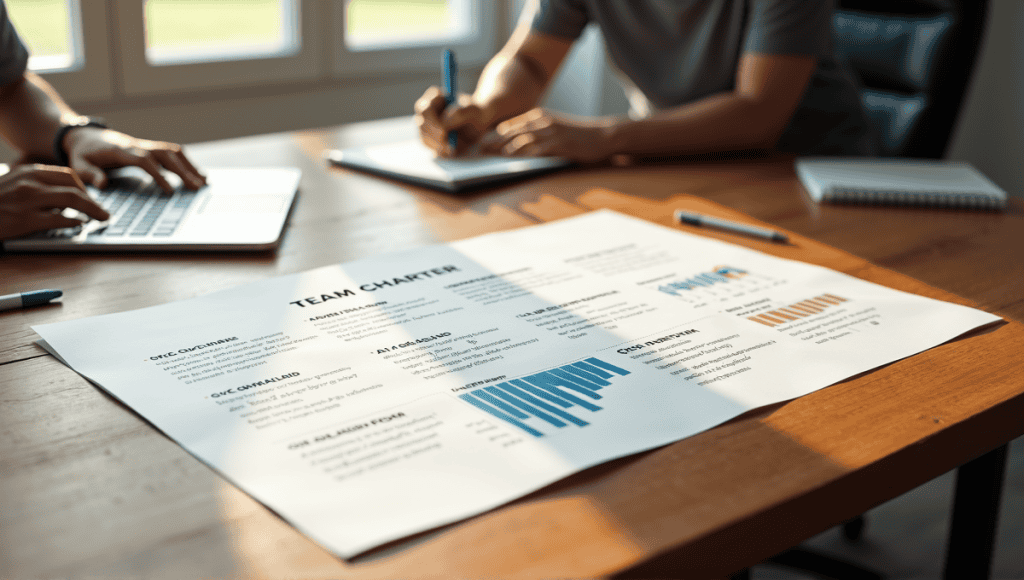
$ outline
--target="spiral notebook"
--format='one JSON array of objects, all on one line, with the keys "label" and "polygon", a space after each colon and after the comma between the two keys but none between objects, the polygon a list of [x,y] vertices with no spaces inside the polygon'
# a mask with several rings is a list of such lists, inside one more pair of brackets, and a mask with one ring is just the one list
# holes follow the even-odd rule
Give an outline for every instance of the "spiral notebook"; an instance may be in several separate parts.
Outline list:
[{"label": "spiral notebook", "polygon": [[906,205],[917,205],[974,209],[1001,209],[1006,206],[1007,193],[966,162],[932,160],[884,158],[798,158],[795,164],[797,174],[813,200],[819,202]]}]

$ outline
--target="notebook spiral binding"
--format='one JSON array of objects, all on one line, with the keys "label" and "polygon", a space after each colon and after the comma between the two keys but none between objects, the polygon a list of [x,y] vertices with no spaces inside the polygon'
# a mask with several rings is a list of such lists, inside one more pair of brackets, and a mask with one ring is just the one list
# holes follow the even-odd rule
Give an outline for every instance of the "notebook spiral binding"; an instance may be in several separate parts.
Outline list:
[{"label": "notebook spiral binding", "polygon": [[1003,200],[981,193],[968,192],[953,194],[946,192],[898,191],[850,188],[834,188],[823,192],[822,201],[837,203],[891,205],[906,205],[936,207],[981,209],[996,210],[1001,209],[1006,205]]}]

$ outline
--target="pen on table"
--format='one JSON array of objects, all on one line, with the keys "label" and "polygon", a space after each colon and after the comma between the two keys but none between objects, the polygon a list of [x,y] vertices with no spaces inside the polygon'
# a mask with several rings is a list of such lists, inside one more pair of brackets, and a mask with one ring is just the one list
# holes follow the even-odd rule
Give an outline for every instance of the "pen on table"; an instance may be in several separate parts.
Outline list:
[{"label": "pen on table", "polygon": [[775,242],[788,243],[788,236],[780,232],[765,228],[726,220],[706,215],[676,210],[675,219],[681,223],[697,226],[705,226],[766,239]]},{"label": "pen on table", "polygon": [[46,304],[54,299],[62,296],[62,290],[47,289],[25,292],[4,296],[0,296],[0,311],[19,308],[24,308]]},{"label": "pen on table", "polygon": [[[442,70],[444,93],[447,107],[455,102],[457,91],[456,81],[457,69],[454,53],[449,49],[445,49],[442,58]],[[454,153],[457,147],[457,133],[450,130],[447,136],[449,146]]]}]

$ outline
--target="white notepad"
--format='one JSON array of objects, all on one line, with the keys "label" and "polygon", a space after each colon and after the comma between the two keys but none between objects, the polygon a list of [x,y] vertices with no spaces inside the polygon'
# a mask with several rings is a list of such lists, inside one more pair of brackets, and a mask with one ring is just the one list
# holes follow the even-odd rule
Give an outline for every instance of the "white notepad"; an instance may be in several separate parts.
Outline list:
[{"label": "white notepad", "polygon": [[326,151],[325,156],[330,162],[338,165],[365,171],[420,185],[454,193],[533,175],[569,165],[568,159],[556,157],[509,157],[473,155],[456,158],[439,158],[417,139],[387,144]]},{"label": "white notepad", "polygon": [[987,209],[1000,209],[1006,206],[1007,193],[966,162],[912,159],[879,158],[799,158],[796,162],[797,174],[813,200],[840,203],[869,203],[903,205],[919,205]]}]

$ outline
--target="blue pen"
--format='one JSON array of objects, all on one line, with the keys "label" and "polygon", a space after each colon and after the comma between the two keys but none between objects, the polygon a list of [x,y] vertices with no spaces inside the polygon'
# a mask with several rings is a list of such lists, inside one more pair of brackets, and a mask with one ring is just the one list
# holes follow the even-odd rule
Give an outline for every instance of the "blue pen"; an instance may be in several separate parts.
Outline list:
[{"label": "blue pen", "polygon": [[[457,66],[454,53],[449,49],[445,49],[443,53],[442,59],[444,94],[446,102],[446,107],[452,105],[456,99],[456,84]],[[454,152],[457,147],[457,133],[449,130],[448,137],[449,148]]]},{"label": "blue pen", "polygon": [[4,296],[0,296],[0,311],[18,308],[23,308],[46,304],[54,299],[62,296],[62,290],[37,290]]}]

